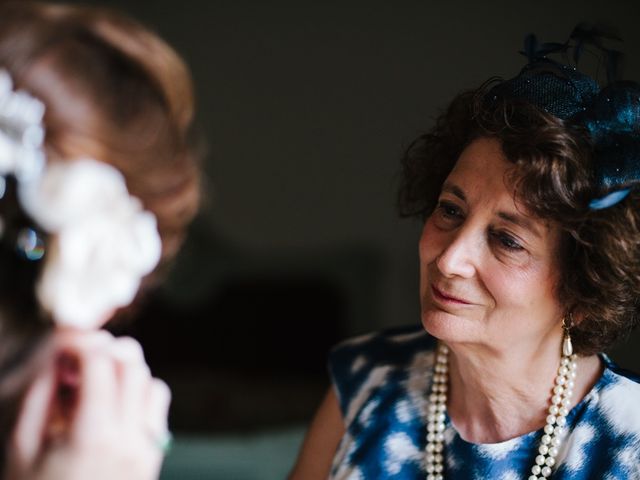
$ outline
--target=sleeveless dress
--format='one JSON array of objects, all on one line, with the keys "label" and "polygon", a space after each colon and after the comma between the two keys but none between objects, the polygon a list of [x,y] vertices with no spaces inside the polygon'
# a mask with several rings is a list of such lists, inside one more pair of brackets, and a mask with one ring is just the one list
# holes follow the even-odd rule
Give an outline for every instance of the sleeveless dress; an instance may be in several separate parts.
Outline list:
[{"label": "sleeveless dress", "polygon": [[[408,480],[425,479],[424,454],[426,443],[426,416],[436,341],[418,326],[367,335],[346,341],[333,349],[329,357],[329,369],[345,423],[346,432],[337,449],[329,479],[334,480]],[[601,356],[605,366],[603,374],[585,398],[570,411],[567,417],[568,432],[563,442],[551,476],[551,480],[640,479],[640,378],[620,369],[605,356]],[[447,417],[445,423],[445,456],[444,479],[481,479],[516,480],[529,478],[543,430],[536,431],[496,444],[475,444],[462,440]]]}]

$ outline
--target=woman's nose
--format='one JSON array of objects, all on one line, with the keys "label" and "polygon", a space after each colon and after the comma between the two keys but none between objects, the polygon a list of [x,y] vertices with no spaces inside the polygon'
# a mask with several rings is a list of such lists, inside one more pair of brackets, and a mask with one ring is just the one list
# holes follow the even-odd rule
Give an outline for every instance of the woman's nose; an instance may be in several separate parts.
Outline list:
[{"label": "woman's nose", "polygon": [[474,276],[476,272],[476,266],[480,253],[476,247],[478,243],[477,237],[472,230],[461,229],[451,233],[446,240],[443,249],[436,259],[436,264],[441,273],[446,277],[450,277],[459,276],[465,278],[470,278]]}]

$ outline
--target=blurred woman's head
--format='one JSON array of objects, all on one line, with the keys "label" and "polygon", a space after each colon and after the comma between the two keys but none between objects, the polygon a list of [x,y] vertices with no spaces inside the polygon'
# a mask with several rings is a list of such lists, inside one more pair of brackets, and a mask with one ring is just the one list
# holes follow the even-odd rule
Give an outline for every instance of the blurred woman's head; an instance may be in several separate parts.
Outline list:
[{"label": "blurred woman's head", "polygon": [[[193,91],[189,72],[177,53],[156,35],[136,22],[114,11],[98,8],[16,1],[0,3],[0,69],[8,74],[16,90],[22,90],[44,105],[43,127],[45,135],[42,147],[49,166],[80,159],[94,159],[114,167],[123,176],[129,195],[156,218],[161,245],[158,250],[159,265],[142,280],[141,290],[154,283],[176,252],[197,209],[199,200],[199,177],[192,124],[194,113]],[[36,284],[43,268],[43,262],[34,262],[17,254],[12,243],[3,242],[0,249],[0,402],[4,414],[0,418],[0,431],[10,432],[14,394],[29,376],[18,371],[52,326],[50,313],[43,309],[35,293]],[[12,219],[21,222],[34,221],[23,211],[8,182],[3,208]]]},{"label": "blurred woman's head", "polygon": [[177,54],[157,36],[136,22],[115,12],[101,9],[25,2],[3,4],[0,19],[0,66],[8,71],[17,86],[45,103],[44,127],[46,131],[45,148],[49,161],[88,157],[112,164],[124,174],[130,193],[140,199],[146,208],[155,214],[163,242],[163,258],[170,258],[175,252],[198,205],[198,177],[192,142],[193,98],[192,84],[186,66]]}]

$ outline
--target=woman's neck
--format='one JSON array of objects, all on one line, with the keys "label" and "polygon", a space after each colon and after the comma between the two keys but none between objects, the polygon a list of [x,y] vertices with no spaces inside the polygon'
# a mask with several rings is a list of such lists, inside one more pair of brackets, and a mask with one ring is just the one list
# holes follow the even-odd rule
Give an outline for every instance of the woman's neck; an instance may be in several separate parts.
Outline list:
[{"label": "woman's neck", "polygon": [[[511,349],[507,352],[486,351],[453,345],[449,357],[449,380],[450,384],[447,409],[452,422],[463,439],[476,443],[496,443],[517,437],[540,428],[545,425],[549,401],[560,361],[559,343],[547,349],[531,351]],[[602,369],[600,360],[595,356],[579,357],[572,407],[584,398],[600,376]]]}]

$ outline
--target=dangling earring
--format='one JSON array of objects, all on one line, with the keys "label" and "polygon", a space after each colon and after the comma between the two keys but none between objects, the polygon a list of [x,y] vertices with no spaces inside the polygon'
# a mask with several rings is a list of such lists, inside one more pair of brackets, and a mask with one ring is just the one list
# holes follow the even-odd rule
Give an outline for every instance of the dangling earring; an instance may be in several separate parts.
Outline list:
[{"label": "dangling earring", "polygon": [[571,356],[573,353],[573,348],[571,339],[570,334],[570,329],[573,325],[573,320],[572,313],[569,313],[568,320],[567,322],[567,317],[564,317],[562,321],[562,326],[564,333],[562,349],[563,356]]}]

